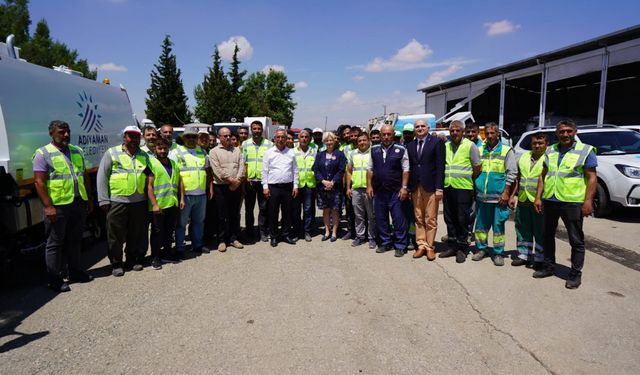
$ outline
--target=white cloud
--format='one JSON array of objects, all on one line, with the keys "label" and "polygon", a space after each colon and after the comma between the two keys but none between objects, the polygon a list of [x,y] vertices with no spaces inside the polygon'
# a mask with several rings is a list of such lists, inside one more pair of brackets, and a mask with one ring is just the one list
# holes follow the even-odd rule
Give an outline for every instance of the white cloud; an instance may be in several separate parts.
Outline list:
[{"label": "white cloud", "polygon": [[89,69],[92,70],[96,70],[96,69],[101,72],[126,72],[128,71],[127,67],[113,63],[105,63],[103,64],[89,64]]},{"label": "white cloud", "polygon": [[357,82],[361,81],[365,79],[365,77],[361,75],[357,75],[353,77],[352,76],[352,80]]},{"label": "white cloud", "polygon": [[251,59],[253,52],[253,48],[247,39],[243,36],[232,36],[227,40],[221,43],[218,47],[219,52],[222,59],[226,61],[232,61],[233,56],[235,47],[237,45],[239,49],[238,55],[238,59],[242,61]]},{"label": "white cloud", "polygon": [[408,70],[419,68],[433,52],[428,46],[420,43],[414,38],[403,47],[398,50],[395,55],[388,59],[384,59],[380,57],[375,58],[364,67],[364,71],[371,72],[396,71]]},{"label": "white cloud", "polygon": [[502,21],[490,22],[484,23],[484,27],[487,29],[487,36],[493,36],[511,33],[514,32],[522,26],[514,23],[508,20],[500,20]]},{"label": "white cloud", "polygon": [[300,81],[295,83],[295,89],[299,89],[306,88],[308,87],[308,83],[305,81]]},{"label": "white cloud", "polygon": [[262,71],[264,74],[268,74],[270,71],[279,72],[284,72],[285,70],[284,66],[280,65],[265,65]]},{"label": "white cloud", "polygon": [[418,88],[419,89],[440,83],[450,76],[462,69],[462,65],[454,64],[448,67],[447,69],[434,72],[423,82],[419,83]]},{"label": "white cloud", "polygon": [[338,98],[337,102],[341,105],[359,105],[363,103],[362,101],[354,91],[348,90],[347,90]]}]

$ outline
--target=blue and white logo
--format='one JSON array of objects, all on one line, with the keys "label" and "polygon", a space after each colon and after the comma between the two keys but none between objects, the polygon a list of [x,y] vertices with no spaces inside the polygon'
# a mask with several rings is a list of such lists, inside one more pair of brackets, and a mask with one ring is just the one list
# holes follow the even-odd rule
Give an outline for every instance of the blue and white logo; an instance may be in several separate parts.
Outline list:
[{"label": "blue and white logo", "polygon": [[93,103],[91,95],[90,97],[83,91],[79,96],[81,100],[77,103],[81,110],[81,112],[77,115],[82,118],[81,128],[86,132],[94,131],[97,132],[101,131],[103,126],[100,121],[102,116],[98,113],[98,105]]}]

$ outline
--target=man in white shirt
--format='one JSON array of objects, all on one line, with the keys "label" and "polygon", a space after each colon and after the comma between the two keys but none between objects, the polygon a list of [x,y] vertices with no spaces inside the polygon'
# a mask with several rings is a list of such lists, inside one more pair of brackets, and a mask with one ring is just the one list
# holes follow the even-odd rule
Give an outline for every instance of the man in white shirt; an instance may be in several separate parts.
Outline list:
[{"label": "man in white shirt", "polygon": [[298,172],[294,149],[286,148],[287,132],[282,129],[275,132],[275,146],[272,147],[265,153],[262,165],[262,179],[263,193],[268,202],[268,221],[272,247],[277,246],[278,240],[278,220],[279,212],[282,212],[282,224],[281,233],[283,241],[290,244],[295,244],[295,240],[291,236],[291,210],[293,199],[298,195]]}]

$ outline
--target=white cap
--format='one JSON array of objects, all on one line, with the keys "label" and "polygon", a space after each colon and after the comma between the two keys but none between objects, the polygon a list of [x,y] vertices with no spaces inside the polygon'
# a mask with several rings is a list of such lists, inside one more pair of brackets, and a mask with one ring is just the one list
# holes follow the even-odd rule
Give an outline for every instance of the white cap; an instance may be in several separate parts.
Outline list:
[{"label": "white cap", "polygon": [[320,128],[314,128],[312,132],[313,133],[323,133],[323,130]]},{"label": "white cap", "polygon": [[136,126],[135,125],[131,125],[126,127],[125,127],[123,131],[123,134],[130,132],[133,133],[141,134],[141,133],[140,129]]},{"label": "white cap", "polygon": [[198,134],[209,134],[209,133],[206,129],[202,128],[201,127],[198,131]]}]

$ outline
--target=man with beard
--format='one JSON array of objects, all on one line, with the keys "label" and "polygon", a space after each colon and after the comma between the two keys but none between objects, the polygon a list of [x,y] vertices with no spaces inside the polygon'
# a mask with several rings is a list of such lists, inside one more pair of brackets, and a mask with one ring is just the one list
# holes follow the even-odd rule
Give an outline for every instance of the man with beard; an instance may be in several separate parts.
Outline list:
[{"label": "man with beard", "polygon": [[146,125],[143,129],[143,136],[145,144],[140,148],[151,157],[155,156],[154,152],[154,148],[155,140],[158,138],[156,126],[152,125]]},{"label": "man with beard", "polygon": [[175,142],[173,137],[174,133],[173,126],[170,124],[166,124],[161,126],[160,131],[160,136],[169,142],[170,146],[169,150],[170,152],[174,150],[178,147],[178,144]]},{"label": "man with beard", "polygon": [[370,137],[371,145],[373,146],[378,145],[381,143],[380,130],[375,129],[370,131]]}]

